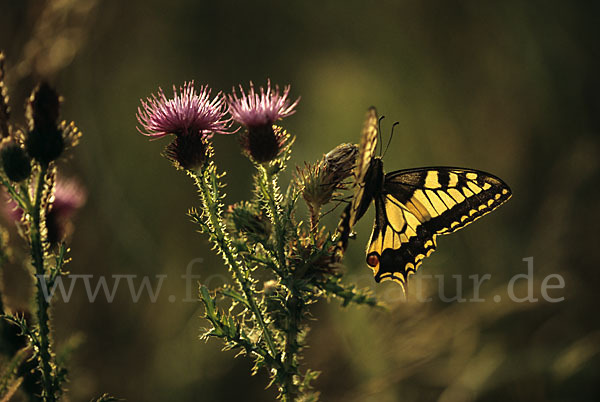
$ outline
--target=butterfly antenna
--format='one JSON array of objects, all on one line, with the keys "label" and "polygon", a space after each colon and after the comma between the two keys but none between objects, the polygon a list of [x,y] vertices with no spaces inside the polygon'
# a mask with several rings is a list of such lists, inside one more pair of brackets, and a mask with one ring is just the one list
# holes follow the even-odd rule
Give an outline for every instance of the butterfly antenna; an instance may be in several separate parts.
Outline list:
[{"label": "butterfly antenna", "polygon": [[393,137],[395,127],[399,125],[399,122],[395,122],[392,127],[390,138],[383,154],[384,157],[390,145]]},{"label": "butterfly antenna", "polygon": [[381,123],[382,121],[385,117],[385,115],[383,115],[379,117],[378,122],[378,137],[379,147],[379,156],[382,156],[382,136]]}]

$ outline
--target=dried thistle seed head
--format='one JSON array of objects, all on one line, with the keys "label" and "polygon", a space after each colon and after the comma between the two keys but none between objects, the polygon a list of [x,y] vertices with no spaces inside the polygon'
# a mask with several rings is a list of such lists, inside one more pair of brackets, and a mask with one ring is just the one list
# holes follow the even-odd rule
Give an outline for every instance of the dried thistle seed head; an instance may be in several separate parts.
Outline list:
[{"label": "dried thistle seed head", "polygon": [[320,163],[313,164],[305,163],[304,168],[297,168],[296,181],[302,190],[302,196],[305,201],[311,210],[317,211],[325,204],[331,200],[335,187],[325,182],[325,175],[323,163],[319,162]]},{"label": "dried thistle seed head", "polygon": [[28,178],[31,173],[31,160],[23,148],[12,140],[7,138],[2,142],[0,154],[2,166],[7,177],[14,182],[19,182]]},{"label": "dried thistle seed head", "polygon": [[341,144],[324,156],[322,160],[316,164],[305,164],[304,169],[298,169],[297,177],[297,181],[302,189],[302,195],[311,210],[317,211],[331,200],[336,191],[345,188],[344,181],[352,174],[358,150],[355,144]]},{"label": "dried thistle seed head", "polygon": [[229,206],[228,211],[235,227],[238,232],[248,234],[259,237],[265,238],[269,237],[271,230],[270,220],[261,211],[257,211],[252,205],[247,202],[241,202]]},{"label": "dried thistle seed head", "polygon": [[355,165],[358,152],[358,147],[354,144],[345,143],[339,145],[324,156],[323,160],[327,178],[331,183],[335,183],[336,188],[340,189],[343,185],[343,181],[351,175]]},{"label": "dried thistle seed head", "polygon": [[278,86],[273,90],[269,79],[266,90],[262,87],[256,92],[252,81],[247,94],[240,85],[240,94],[239,98],[235,89],[227,98],[230,113],[234,121],[245,127],[245,131],[241,136],[241,143],[245,153],[258,163],[266,163],[278,157],[285,148],[286,141],[288,137],[284,130],[273,124],[278,120],[294,114],[299,99],[291,103],[289,97],[290,85],[286,86],[281,94]]},{"label": "dried thistle seed head", "polygon": [[25,143],[27,153],[34,159],[42,164],[46,165],[59,157],[64,149],[64,144],[63,131],[58,127],[59,106],[60,102],[58,94],[46,83],[42,83],[33,91],[28,102],[27,108],[27,112],[29,123],[29,131],[26,136]]},{"label": "dried thistle seed head", "polygon": [[174,166],[179,169],[196,170],[202,167],[208,159],[211,153],[211,147],[207,137],[199,134],[178,135],[165,149],[164,156],[173,162]]}]

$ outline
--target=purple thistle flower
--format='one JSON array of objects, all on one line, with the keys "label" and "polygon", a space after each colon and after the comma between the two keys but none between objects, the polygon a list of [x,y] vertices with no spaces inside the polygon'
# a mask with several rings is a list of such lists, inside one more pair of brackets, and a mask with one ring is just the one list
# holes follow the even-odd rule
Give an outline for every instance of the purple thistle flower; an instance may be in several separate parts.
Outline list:
[{"label": "purple thistle flower", "polygon": [[141,100],[142,107],[138,107],[137,118],[143,129],[137,129],[143,134],[155,138],[160,138],[170,134],[181,135],[195,135],[199,134],[209,139],[214,133],[227,134],[232,119],[224,119],[227,112],[223,96],[220,91],[211,101],[210,96],[211,90],[206,86],[201,86],[198,94],[195,89],[193,81],[184,83],[177,94],[177,88],[173,86],[173,98],[168,100],[160,87],[158,94],[154,94],[145,101]]},{"label": "purple thistle flower", "polygon": [[255,127],[267,125],[271,125],[278,120],[296,113],[294,109],[299,102],[299,98],[291,104],[288,98],[291,86],[287,85],[281,95],[277,84],[274,91],[272,90],[270,80],[268,80],[266,92],[262,86],[258,94],[254,88],[254,84],[250,81],[250,89],[246,95],[240,84],[240,98],[238,98],[235,88],[232,94],[228,95],[229,112],[235,121],[247,127]]},{"label": "purple thistle flower", "polygon": [[246,93],[240,85],[240,98],[235,90],[227,97],[229,112],[235,121],[247,128],[240,138],[243,149],[252,159],[259,163],[269,162],[279,156],[284,149],[288,136],[284,130],[273,125],[276,121],[295,113],[295,108],[299,102],[299,98],[292,103],[289,98],[290,86],[286,86],[281,94],[278,86],[273,90],[269,79],[266,91],[262,86],[257,93],[252,82],[250,84],[250,90]]}]

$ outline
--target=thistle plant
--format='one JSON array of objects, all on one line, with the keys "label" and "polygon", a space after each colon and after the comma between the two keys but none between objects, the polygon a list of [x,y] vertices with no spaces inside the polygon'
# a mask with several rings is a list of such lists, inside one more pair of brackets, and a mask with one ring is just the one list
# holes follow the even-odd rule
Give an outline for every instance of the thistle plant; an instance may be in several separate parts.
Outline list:
[{"label": "thistle plant", "polygon": [[[58,164],[79,141],[81,134],[74,124],[59,120],[61,97],[48,83],[40,83],[33,91],[26,105],[26,128],[12,122],[7,92],[4,82],[4,56],[0,52],[0,127],[2,139],[0,146],[0,181],[4,190],[3,211],[6,218],[16,224],[28,250],[30,264],[26,264],[34,284],[33,299],[31,309],[26,311],[13,311],[0,295],[0,336],[2,368],[0,375],[0,396],[4,401],[19,393],[27,396],[29,400],[50,402],[62,399],[67,373],[66,360],[73,347],[73,342],[67,341],[63,349],[57,352],[52,334],[50,299],[46,297],[47,289],[51,289],[58,277],[65,274],[65,266],[69,261],[66,241],[73,228],[71,219],[75,211],[85,202],[85,193],[75,181],[62,180],[58,172]],[[11,253],[7,246],[8,232],[2,229],[1,237],[0,268],[4,269]]]},{"label": "thistle plant", "polygon": [[[311,305],[321,299],[339,299],[344,306],[351,303],[376,307],[378,301],[367,292],[342,282],[340,256],[336,254],[336,233],[319,224],[321,208],[333,201],[352,171],[356,155],[356,145],[343,144],[314,164],[305,164],[283,191],[280,182],[280,175],[290,161],[294,137],[283,128],[281,120],[294,113],[299,100],[291,102],[289,85],[282,90],[268,82],[266,88],[255,89],[251,83],[247,93],[241,86],[239,95],[235,90],[229,95],[217,94],[211,100],[209,88],[203,87],[196,93],[192,83],[186,83],[168,99],[161,90],[142,103],[137,115],[143,134],[154,137],[175,136],[163,154],[191,178],[199,193],[199,206],[189,210],[188,215],[222,257],[233,282],[212,290],[200,284],[199,294],[209,326],[202,334],[202,339],[221,338],[225,350],[233,350],[254,360],[252,375],[262,369],[266,370],[282,401],[318,400],[318,393],[312,389],[311,383],[320,373],[302,365],[302,353],[306,346]],[[219,171],[213,159],[214,150],[210,141],[211,135],[238,133],[242,151],[251,161],[255,169],[253,194],[249,200],[226,206],[224,173]],[[298,210],[302,197],[310,210],[310,225],[302,223]],[[240,126],[236,131],[231,127],[236,123]]]}]

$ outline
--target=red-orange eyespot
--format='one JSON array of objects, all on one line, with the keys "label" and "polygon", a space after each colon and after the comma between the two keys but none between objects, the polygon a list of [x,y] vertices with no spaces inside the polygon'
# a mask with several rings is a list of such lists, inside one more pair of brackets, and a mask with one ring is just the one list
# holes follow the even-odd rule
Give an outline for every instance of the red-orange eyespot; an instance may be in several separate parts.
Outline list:
[{"label": "red-orange eyespot", "polygon": [[374,267],[378,265],[379,263],[379,258],[377,254],[370,254],[369,256],[368,254],[366,261],[369,266]]}]

